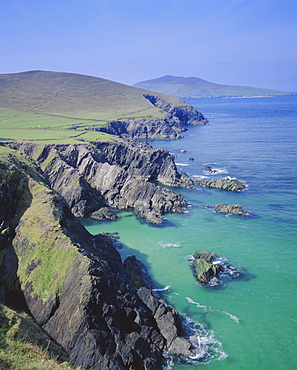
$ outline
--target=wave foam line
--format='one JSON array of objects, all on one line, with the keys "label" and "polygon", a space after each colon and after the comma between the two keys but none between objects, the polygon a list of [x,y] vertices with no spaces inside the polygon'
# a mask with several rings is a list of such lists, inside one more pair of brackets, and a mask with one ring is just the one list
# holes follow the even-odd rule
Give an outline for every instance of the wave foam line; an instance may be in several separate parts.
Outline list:
[{"label": "wave foam line", "polygon": [[181,246],[180,242],[174,243],[167,243],[162,241],[158,243],[162,248],[167,248],[172,247],[177,248]]},{"label": "wave foam line", "polygon": [[226,311],[214,310],[204,305],[199,304],[201,303],[196,302],[189,297],[186,297],[186,299],[189,303],[194,304],[195,304],[197,308],[202,308],[205,310],[203,311],[214,312],[223,313],[230,317],[231,319],[237,323],[241,322],[240,321],[240,319],[236,316]]},{"label": "wave foam line", "polygon": [[189,303],[197,305],[195,306],[199,308],[205,308],[203,309],[207,310],[207,306],[203,305],[200,304],[200,303],[193,301],[190,297],[186,297],[186,299]]},{"label": "wave foam line", "polygon": [[171,287],[172,286],[168,285],[163,288],[155,288],[151,290],[157,292],[164,291],[165,291],[171,288]]},{"label": "wave foam line", "polygon": [[233,320],[237,323],[241,322],[240,321],[240,319],[236,316],[229,313],[225,311],[222,311],[223,313],[227,315]]}]

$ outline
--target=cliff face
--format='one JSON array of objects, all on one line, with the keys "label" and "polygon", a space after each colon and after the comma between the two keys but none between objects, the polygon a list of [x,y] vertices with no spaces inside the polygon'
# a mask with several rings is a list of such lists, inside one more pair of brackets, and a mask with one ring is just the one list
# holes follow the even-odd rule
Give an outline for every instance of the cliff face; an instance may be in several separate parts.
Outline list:
[{"label": "cliff face", "polygon": [[193,107],[187,104],[179,106],[174,105],[159,96],[151,94],[145,94],[143,95],[152,105],[167,113],[163,119],[123,119],[110,122],[107,128],[101,129],[102,131],[122,137],[130,137],[140,139],[176,139],[182,137],[181,133],[187,129],[187,125],[203,125],[207,123],[207,121],[202,114]]},{"label": "cliff face", "polygon": [[146,143],[128,142],[101,142],[87,145],[58,145],[41,147],[31,143],[11,144],[11,147],[18,149],[37,161],[44,171],[45,176],[51,187],[64,197],[75,216],[82,217],[107,205],[114,208],[123,209],[132,208],[135,212],[153,223],[161,223],[163,219],[162,214],[170,212],[182,212],[187,205],[181,195],[157,184],[189,187],[193,186],[193,181],[186,176],[178,173],[173,158],[165,149],[154,149]]},{"label": "cliff face", "polygon": [[[69,163],[51,162],[45,152],[51,155],[52,148],[41,148],[38,158],[45,169],[43,174],[40,168],[19,152],[5,148],[6,154],[2,156],[0,191],[1,217],[1,249],[0,269],[1,275],[0,288],[2,301],[29,311],[40,326],[50,337],[63,347],[75,365],[93,369],[155,369],[161,364],[163,351],[193,356],[199,355],[199,351],[183,335],[182,324],[178,313],[153,296],[146,276],[136,259],[130,263],[123,264],[119,255],[108,236],[91,236],[72,215],[64,199],[55,191],[50,188],[51,177],[47,167],[54,171],[54,165],[78,167],[82,159],[88,157],[84,147],[82,154],[77,148],[59,148],[61,155],[58,161],[68,158]],[[36,155],[39,148],[26,146],[24,150]]]}]

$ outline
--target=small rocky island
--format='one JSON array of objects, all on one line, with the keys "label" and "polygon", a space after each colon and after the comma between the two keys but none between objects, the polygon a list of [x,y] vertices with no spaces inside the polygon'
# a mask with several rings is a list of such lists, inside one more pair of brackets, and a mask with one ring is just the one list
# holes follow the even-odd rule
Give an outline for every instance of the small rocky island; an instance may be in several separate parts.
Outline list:
[{"label": "small rocky island", "polygon": [[220,279],[224,277],[228,277],[233,279],[241,276],[241,273],[225,259],[218,256],[215,253],[203,250],[197,250],[193,257],[193,263],[194,273],[197,279],[200,283],[207,284],[213,286],[217,286],[221,283]]},{"label": "small rocky island", "polygon": [[216,180],[213,179],[209,180],[195,180],[195,185],[200,185],[204,187],[219,189],[223,190],[230,191],[238,192],[246,189],[246,185],[241,181],[234,178],[226,177],[227,178]]},{"label": "small rocky island", "polygon": [[250,213],[244,210],[241,205],[237,204],[233,205],[222,204],[217,204],[212,206],[213,209],[218,212],[228,214],[234,214],[238,215],[249,216],[250,214]]}]

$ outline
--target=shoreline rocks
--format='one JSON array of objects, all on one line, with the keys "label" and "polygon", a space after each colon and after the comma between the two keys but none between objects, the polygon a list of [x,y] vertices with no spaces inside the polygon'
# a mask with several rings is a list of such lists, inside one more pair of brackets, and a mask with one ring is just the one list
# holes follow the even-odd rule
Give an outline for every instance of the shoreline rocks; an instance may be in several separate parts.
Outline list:
[{"label": "shoreline rocks", "polygon": [[124,138],[143,139],[168,140],[182,138],[181,133],[187,130],[187,125],[205,125],[209,121],[199,112],[195,108],[188,104],[177,106],[170,103],[159,96],[150,94],[144,94],[143,96],[153,105],[166,113],[164,118],[157,119],[135,118],[121,119],[109,122],[107,128],[101,128],[100,131],[119,136],[119,137]]},{"label": "shoreline rocks", "polygon": [[[11,229],[6,237],[7,245],[1,250],[0,269],[1,273],[0,290],[1,299],[4,303],[29,312],[41,328],[58,344],[63,348],[75,365],[96,370],[103,369],[157,369],[161,364],[165,350],[185,356],[199,356],[200,350],[183,334],[181,319],[175,310],[153,295],[148,282],[149,278],[138,279],[137,274],[146,275],[141,263],[135,258],[130,258],[130,264],[122,262],[120,255],[109,238],[104,235],[93,236],[73,217],[65,200],[55,191],[49,188],[48,181],[38,166],[23,156],[11,150],[5,161],[1,165],[0,206],[3,211],[0,215],[0,224]],[[133,279],[127,265],[136,267]],[[135,285],[135,280],[139,281],[139,286]]]},{"label": "shoreline rocks", "polygon": [[163,186],[180,187],[193,187],[194,181],[187,176],[178,172],[173,157],[166,149],[153,149],[149,144],[132,141],[121,141],[119,142],[101,142],[85,144],[67,145],[47,145],[43,146],[31,143],[11,143],[7,145],[24,153],[37,162],[43,170],[44,174],[52,189],[56,190],[67,202],[73,214],[77,217],[82,217],[106,207],[121,209],[133,209],[135,213],[152,223],[159,224],[163,223],[163,214],[174,212],[182,213],[187,205],[185,199],[178,193]]}]

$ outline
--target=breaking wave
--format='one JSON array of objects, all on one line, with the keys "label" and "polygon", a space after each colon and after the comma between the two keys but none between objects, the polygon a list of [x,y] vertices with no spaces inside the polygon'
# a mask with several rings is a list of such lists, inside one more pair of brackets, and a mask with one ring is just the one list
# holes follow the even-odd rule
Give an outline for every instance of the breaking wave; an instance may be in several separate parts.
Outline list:
[{"label": "breaking wave", "polygon": [[207,313],[215,312],[222,313],[230,317],[230,319],[231,319],[237,323],[241,322],[240,321],[240,319],[236,316],[226,311],[215,310],[211,309],[211,307],[208,308],[208,307],[197,302],[196,302],[189,297],[186,297],[186,300],[190,303],[196,305],[197,308],[203,308],[204,312],[209,312]]},{"label": "breaking wave", "polygon": [[168,243],[161,241],[157,244],[159,245],[163,248],[177,248],[181,247],[181,246],[180,242],[174,243]]},{"label": "breaking wave", "polygon": [[166,362],[163,366],[163,370],[171,370],[175,366],[179,364],[204,365],[214,361],[222,360],[228,357],[227,353],[223,352],[222,343],[215,338],[215,333],[211,330],[207,330],[199,323],[193,320],[186,316],[184,325],[188,326],[190,332],[195,332],[195,335],[189,335],[190,340],[195,347],[199,349],[199,353],[194,357],[176,356],[165,353]]}]

